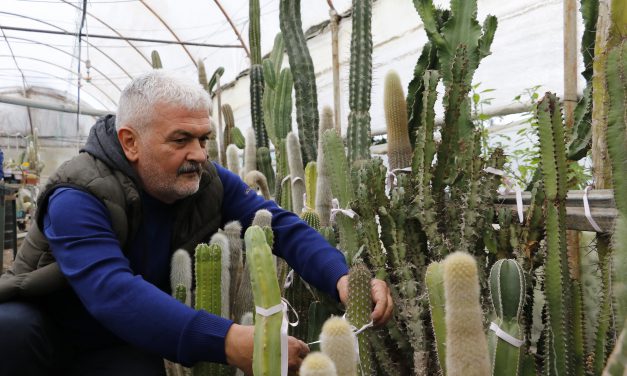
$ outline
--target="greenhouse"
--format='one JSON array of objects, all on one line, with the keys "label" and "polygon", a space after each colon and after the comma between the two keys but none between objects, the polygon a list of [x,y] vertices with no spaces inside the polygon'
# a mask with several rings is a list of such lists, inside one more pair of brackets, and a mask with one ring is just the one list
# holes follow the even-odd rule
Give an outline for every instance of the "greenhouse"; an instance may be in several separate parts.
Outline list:
[{"label": "greenhouse", "polygon": [[627,0],[316,0],[181,0],[3,0],[0,9],[0,274],[0,375],[159,375],[350,376],[627,375],[627,196],[627,98]]}]

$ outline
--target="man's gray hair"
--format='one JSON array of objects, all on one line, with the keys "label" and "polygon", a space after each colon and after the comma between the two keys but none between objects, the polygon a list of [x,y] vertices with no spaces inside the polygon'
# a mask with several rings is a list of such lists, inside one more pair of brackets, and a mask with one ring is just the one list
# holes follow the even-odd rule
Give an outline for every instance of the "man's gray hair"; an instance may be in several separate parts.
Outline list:
[{"label": "man's gray hair", "polygon": [[140,130],[154,120],[158,106],[166,104],[177,106],[193,111],[202,110],[211,110],[211,99],[209,95],[200,84],[163,69],[156,69],[135,78],[121,93],[116,116],[116,130],[126,125]]}]

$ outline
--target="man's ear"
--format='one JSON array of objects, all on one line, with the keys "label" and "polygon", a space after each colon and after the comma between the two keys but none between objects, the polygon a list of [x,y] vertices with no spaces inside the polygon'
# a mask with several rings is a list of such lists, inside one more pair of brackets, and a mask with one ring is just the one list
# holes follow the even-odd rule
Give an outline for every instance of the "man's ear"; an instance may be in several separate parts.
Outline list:
[{"label": "man's ear", "polygon": [[118,130],[118,139],[121,145],[127,159],[131,162],[136,162],[138,158],[138,154],[139,144],[138,135],[132,128],[123,127]]}]

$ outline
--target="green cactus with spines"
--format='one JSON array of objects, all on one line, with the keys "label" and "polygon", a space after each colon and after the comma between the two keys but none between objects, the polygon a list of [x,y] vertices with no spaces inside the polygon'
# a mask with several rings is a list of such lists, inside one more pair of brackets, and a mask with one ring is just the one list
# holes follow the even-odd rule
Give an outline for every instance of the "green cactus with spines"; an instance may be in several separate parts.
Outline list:
[{"label": "green cactus with spines", "polygon": [[327,226],[322,226],[322,219],[321,221],[321,227],[320,232],[325,239],[330,244],[334,247],[338,246],[337,245],[335,230],[334,231],[333,227]]},{"label": "green cactus with spines", "polygon": [[539,128],[540,148],[542,160],[542,171],[544,179],[544,189],[546,196],[546,235],[547,249],[545,290],[547,299],[549,330],[550,335],[547,339],[549,343],[547,358],[545,360],[546,371],[552,375],[556,372],[574,372],[575,363],[581,363],[583,359],[577,359],[576,354],[583,354],[583,349],[575,349],[572,325],[576,325],[582,321],[572,317],[572,283],[568,268],[568,257],[566,247],[566,232],[565,223],[566,215],[565,200],[567,191],[566,174],[567,169],[565,156],[564,137],[561,113],[557,99],[554,95],[547,93],[537,106],[537,117]]},{"label": "green cactus with spines", "polygon": [[308,315],[311,302],[316,299],[312,293],[312,289],[294,270],[293,275],[292,284],[284,290],[284,295],[298,315],[299,325],[289,328],[289,334],[295,337],[303,340],[307,338],[309,327],[309,319]]},{"label": "green cactus with spines", "polygon": [[[332,316],[324,324],[320,336],[320,342],[321,351],[333,360],[338,376],[358,376],[358,361],[355,349],[355,335],[350,326],[355,326],[355,324],[341,317]],[[362,365],[362,373],[369,376],[371,373],[364,370]],[[361,357],[361,340],[360,343],[360,359]]]},{"label": "green cactus with spines", "polygon": [[258,147],[257,150],[256,161],[257,165],[257,169],[266,177],[270,195],[274,194],[275,184],[275,174],[274,170],[272,166],[272,162],[271,158],[270,151],[267,147]]},{"label": "green cactus with spines", "polygon": [[446,346],[446,374],[451,376],[462,375],[479,375],[484,376],[489,374],[491,369],[489,360],[487,343],[482,323],[483,315],[479,300],[480,291],[477,266],[475,259],[469,254],[462,252],[455,252],[446,257],[443,263],[443,273],[445,300]]},{"label": "green cactus with spines", "polygon": [[[258,226],[253,225],[247,229],[244,237],[247,251],[247,258],[253,290],[254,301],[256,306],[267,309],[281,304],[280,290],[277,279],[276,268],[270,247],[267,242],[265,232]],[[264,316],[256,312],[255,317],[255,326],[253,360],[253,374],[261,376],[272,376],[281,374],[281,347],[280,332],[284,312],[280,311],[269,316]]]},{"label": "green cactus with spines", "polygon": [[[489,278],[489,285],[492,304],[497,318],[495,323],[505,332],[515,338],[522,340],[522,333],[521,319],[526,297],[525,275],[523,269],[514,259],[500,259],[492,266]],[[523,347],[517,347],[497,337],[494,333],[490,333],[490,339],[493,344],[493,348],[491,352],[493,375],[519,375]]]},{"label": "green cactus with spines", "polygon": [[250,69],[250,84],[251,106],[251,114],[252,126],[255,131],[256,142],[258,146],[263,146],[268,147],[268,138],[264,124],[262,103],[264,87],[263,76],[263,69],[261,64],[253,64]]},{"label": "green cactus with spines", "polygon": [[151,62],[153,69],[161,69],[163,68],[161,59],[159,54],[158,51],[154,50],[151,53]]},{"label": "green cactus with spines", "polygon": [[[283,82],[279,82],[281,72],[281,64],[283,59],[284,41],[281,33],[278,33],[275,37],[272,51],[269,58],[264,59],[262,63],[264,73],[265,85],[263,98],[264,120],[268,136],[276,148],[279,140],[285,137],[291,128],[291,89],[293,82],[290,69],[285,67],[284,71],[289,73],[284,73]],[[289,113],[285,114],[282,112],[275,114],[276,110],[285,110],[285,105],[276,106],[275,101],[284,102],[289,101],[288,109]],[[285,86],[289,82],[289,95],[286,95],[286,88],[281,86]],[[286,128],[285,119],[286,114],[289,122],[288,128]],[[278,124],[274,122],[277,116],[280,118],[275,121],[282,122]],[[289,78],[289,81],[285,80]]]},{"label": "green cactus with spines", "polygon": [[[235,307],[236,296],[242,295],[251,296],[250,285],[242,288],[243,271],[243,254],[241,234],[242,228],[241,224],[237,221],[231,221],[224,226],[223,232],[228,239],[230,260],[229,263],[230,267],[229,271],[230,279],[230,292],[229,296],[231,319],[239,319],[244,312],[250,311],[252,307],[249,305],[245,307]],[[247,288],[249,292],[244,292]]]},{"label": "green cactus with spines", "polygon": [[432,329],[435,341],[434,345],[436,350],[436,354],[441,372],[441,374],[446,375],[446,326],[444,309],[445,305],[443,266],[442,262],[433,262],[426,268],[425,279],[425,283],[429,301],[429,305]]},{"label": "green cactus with spines", "polygon": [[277,155],[277,170],[276,181],[277,187],[275,191],[275,195],[277,199],[277,203],[283,208],[290,211],[292,210],[291,177],[289,175],[289,170],[288,166],[287,153],[286,140],[280,140]]},{"label": "green cactus with spines", "polygon": [[292,211],[297,214],[301,213],[304,207],[303,194],[304,196],[306,190],[304,178],[305,178],[300,145],[298,141],[298,138],[294,132],[289,132],[286,139],[288,164],[291,181],[292,205]]},{"label": "green cactus with spines", "polygon": [[222,105],[221,111],[224,123],[225,123],[223,136],[224,140],[224,144],[227,146],[233,143],[232,136],[232,130],[235,126],[233,111],[231,106],[227,103]]},{"label": "green cactus with spines", "polygon": [[387,138],[389,169],[393,170],[410,166],[412,158],[412,150],[409,138],[408,129],[407,110],[404,93],[398,73],[394,71],[390,71],[386,74],[384,88],[384,105],[387,128]]},{"label": "green cactus with spines", "polygon": [[[332,315],[332,311],[328,305],[320,301],[314,301],[310,303],[307,315],[308,320],[306,342],[309,343],[318,341],[324,322]],[[312,344],[309,348],[313,351],[319,350],[319,344]]]},{"label": "green cactus with spines", "polygon": [[180,249],[175,251],[171,259],[170,268],[170,285],[173,292],[180,294],[178,291],[181,285],[185,288],[185,295],[186,299],[181,301],[187,305],[191,305],[192,270],[192,262],[189,253],[185,249]]},{"label": "green cactus with spines", "polygon": [[230,132],[231,136],[231,142],[240,149],[244,149],[245,147],[245,138],[242,133],[240,129],[237,127],[233,127]]},{"label": "green cactus with spines", "polygon": [[[215,133],[213,131],[209,136],[206,146],[208,160],[211,161],[219,162],[219,155],[218,146]],[[215,130],[215,124],[213,121],[211,122]]]},{"label": "green cactus with spines", "polygon": [[317,231],[320,231],[320,218],[318,214],[316,212],[312,211],[303,211],[300,216],[308,225]]},{"label": "green cactus with spines", "polygon": [[224,73],[224,67],[218,67],[214,72],[209,80],[207,84],[207,91],[211,94],[213,93],[213,89],[216,84],[220,76],[221,78]]},{"label": "green cactus with spines", "polygon": [[[195,278],[196,284],[195,305],[195,309],[199,310],[203,310],[221,317],[222,309],[221,287],[222,251],[218,244],[209,244],[200,243],[195,250]],[[193,374],[198,376],[211,375],[221,375],[227,370],[226,366],[220,364],[200,362],[193,366]]]},{"label": "green cactus with spines", "polygon": [[308,163],[305,167],[304,175],[305,177],[305,182],[306,200],[304,204],[305,208],[309,210],[314,210],[315,206],[316,197],[317,177],[317,163],[314,161]]},{"label": "green cactus with spines", "polygon": [[186,285],[180,284],[178,285],[177,285],[173,295],[179,302],[186,304],[188,297]]},{"label": "green cactus with spines", "polygon": [[[359,329],[371,321],[371,292],[370,281],[372,277],[370,270],[362,263],[357,263],[352,266],[349,273],[348,298],[346,313],[346,318],[350,324]],[[358,335],[360,366],[363,375],[371,375],[373,370],[372,359],[372,354],[370,348],[369,338],[371,334],[368,329]]]},{"label": "green cactus with spines", "polygon": [[316,149],[318,137],[317,132],[319,120],[316,83],[313,63],[307,45],[305,36],[302,28],[300,0],[280,0],[279,13],[280,27],[284,40],[294,81],[298,129],[304,164],[316,160]]},{"label": "green cactus with spines", "polygon": [[206,90],[208,84],[206,70],[204,63],[201,59],[198,59],[197,61],[198,77],[198,81],[202,88]]},{"label": "green cactus with spines", "polygon": [[249,38],[250,56],[251,64],[261,64],[261,53],[260,30],[260,7],[259,0],[249,0]]},{"label": "green cactus with spines", "polygon": [[353,12],[352,17],[352,29],[350,49],[349,93],[349,121],[347,133],[348,149],[348,158],[352,166],[359,160],[366,160],[370,158],[370,116],[369,112],[371,101],[372,71],[372,37],[371,32],[372,0],[353,0],[352,5]]},{"label": "green cactus with spines", "polygon": [[219,245],[221,252],[221,280],[220,284],[221,292],[221,316],[226,318],[230,317],[230,298],[231,286],[230,265],[231,259],[229,251],[229,242],[226,235],[218,232],[211,237],[209,244],[212,245]]},{"label": "green cactus with spines", "polygon": [[299,370],[299,374],[303,376],[337,376],[337,372],[334,363],[329,356],[321,352],[312,352],[306,356]]},{"label": "green cactus with spines", "polygon": [[322,144],[323,134],[326,130],[334,130],[333,119],[333,110],[328,106],[324,106],[321,115],[321,119],[319,127],[318,155],[316,163],[317,169],[316,194],[315,205],[315,211],[320,215],[322,227],[329,225],[332,198],[329,173],[325,166],[325,155]]}]

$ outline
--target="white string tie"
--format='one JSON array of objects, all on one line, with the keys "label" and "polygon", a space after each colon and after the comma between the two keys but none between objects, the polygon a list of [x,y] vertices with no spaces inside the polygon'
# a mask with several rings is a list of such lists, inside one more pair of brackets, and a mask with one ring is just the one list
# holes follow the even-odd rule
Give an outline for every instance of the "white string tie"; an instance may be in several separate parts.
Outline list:
[{"label": "white string tie", "polygon": [[337,213],[341,213],[351,218],[352,219],[358,214],[351,209],[340,209],[339,204],[339,202],[337,198],[333,198],[335,199],[332,199],[332,208],[330,212],[330,222],[333,223],[335,222],[335,217]]},{"label": "white string tie", "polygon": [[294,271],[292,268],[287,275],[284,282],[284,289],[286,289],[290,287],[292,285],[294,277]]},{"label": "white string tie", "polygon": [[588,191],[592,188],[591,186],[587,186],[584,190],[583,200],[584,210],[585,217],[587,218],[589,222],[596,232],[600,233],[604,232],[603,231],[597,223],[592,216],[590,209],[587,194],[588,196]]},{"label": "white string tie", "polygon": [[299,180],[304,184],[304,180],[300,177],[294,177],[291,181],[291,183],[292,185]]},{"label": "white string tie", "polygon": [[291,175],[287,175],[287,176],[283,178],[281,182],[281,186],[287,181],[291,181]]},{"label": "white string tie", "polygon": [[[257,306],[255,308],[256,313],[265,317],[269,317],[282,312],[282,322],[280,335],[281,349],[281,376],[288,376],[288,325],[293,326],[297,326],[299,321],[297,314],[286,299],[281,298],[281,303],[268,308]],[[296,323],[289,322],[287,313],[288,307],[293,311],[296,316]]]},{"label": "white string tie", "polygon": [[[358,329],[354,326],[349,324],[350,328],[354,335],[354,347],[358,364],[360,361],[359,344],[357,335],[370,328],[374,326],[372,319],[369,323],[367,323],[360,328]],[[311,345],[316,344],[321,342],[320,340],[312,342],[306,344]],[[342,318],[346,320],[345,314]]]},{"label": "white string tie", "polygon": [[405,167],[407,168],[398,168],[387,172],[386,177],[386,185],[388,190],[390,190],[397,185],[397,177],[396,173],[401,172],[411,172],[413,168],[409,167]]},{"label": "white string tie", "polygon": [[505,176],[506,173],[503,170],[494,168],[495,167],[487,167],[483,169],[484,172],[500,176]]},{"label": "white string tie", "polygon": [[521,347],[524,343],[524,341],[516,338],[504,331],[495,323],[491,322],[489,329],[495,332],[496,336],[500,338],[513,346],[517,347],[517,348]]}]

